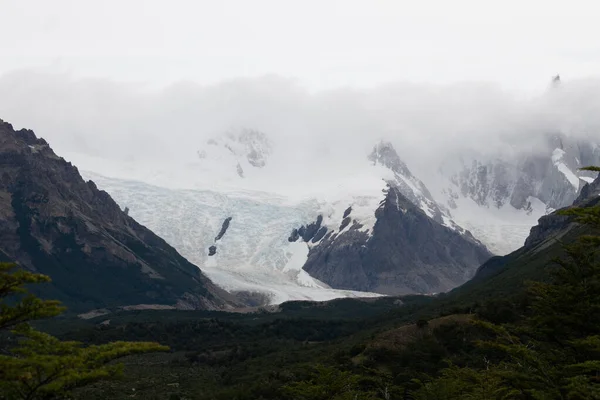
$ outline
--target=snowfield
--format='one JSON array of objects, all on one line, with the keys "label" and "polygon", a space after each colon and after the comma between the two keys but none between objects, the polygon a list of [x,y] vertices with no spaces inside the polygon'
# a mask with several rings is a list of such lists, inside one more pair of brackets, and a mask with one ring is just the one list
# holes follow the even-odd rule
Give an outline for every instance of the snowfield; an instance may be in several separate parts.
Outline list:
[{"label": "snowfield", "polygon": [[[382,197],[383,182],[371,187],[365,186],[363,192],[352,197],[342,190],[345,185],[336,186],[339,196],[349,196],[338,199],[330,192],[326,200],[307,199],[296,202],[282,196],[262,192],[234,191],[226,193],[207,190],[187,190],[163,188],[136,181],[109,178],[90,172],[83,172],[84,179],[91,179],[101,188],[109,192],[122,208],[128,207],[132,217],[158,234],[220,286],[231,291],[244,291],[268,295],[271,305],[290,300],[328,300],[341,297],[373,297],[379,294],[332,289],[327,285],[311,277],[302,268],[308,255],[309,245],[301,241],[289,243],[288,239],[293,229],[314,221],[320,213],[324,216],[323,224],[334,230],[338,228],[344,211],[349,205],[353,205],[354,218],[362,218],[364,225],[363,230],[370,230],[375,219],[374,213]],[[229,227],[221,239],[214,241],[227,217],[232,217]],[[217,246],[216,255],[208,256],[208,248],[213,245]]]},{"label": "snowfield", "polygon": [[[536,197],[527,197],[527,209],[517,209],[505,202],[499,207],[489,198],[478,202],[458,190],[452,172],[465,167],[464,162],[456,160],[445,174],[430,174],[427,185],[405,165],[389,142],[380,141],[373,147],[351,153],[344,146],[318,148],[296,143],[287,149],[274,146],[262,132],[244,130],[209,139],[200,149],[184,149],[185,157],[169,162],[144,158],[118,161],[76,153],[66,154],[66,159],[80,167],[84,178],[93,180],[100,188],[106,190],[122,208],[128,207],[131,216],[164,239],[220,286],[232,292],[261,293],[271,305],[291,300],[328,300],[340,297],[377,296],[377,294],[332,289],[303,270],[310,248],[320,243],[288,241],[293,230],[315,222],[320,215],[329,232],[340,234],[353,224],[341,225],[346,210],[351,207],[350,217],[361,225],[360,230],[371,235],[376,221],[375,213],[385,196],[387,184],[392,183],[408,199],[434,220],[462,234],[467,230],[493,253],[499,255],[507,254],[521,247],[538,218],[552,210]],[[552,165],[567,178],[570,191],[592,178],[578,176],[565,164],[565,150],[557,149],[551,154]],[[476,173],[470,173],[471,184],[488,184]],[[232,218],[222,238],[216,238],[227,218]],[[209,248],[214,247],[215,254],[209,256]],[[446,202],[450,193],[452,202]]]},{"label": "snowfield", "polygon": [[528,213],[517,209],[508,204],[500,208],[492,206],[486,207],[479,206],[471,198],[462,198],[456,200],[457,208],[451,211],[454,219],[458,224],[471,232],[474,236],[485,244],[492,253],[499,255],[505,255],[523,246],[525,241],[529,234],[532,227],[536,225],[539,218],[548,212],[544,203],[537,199],[531,197],[527,199],[531,204],[532,210]]}]

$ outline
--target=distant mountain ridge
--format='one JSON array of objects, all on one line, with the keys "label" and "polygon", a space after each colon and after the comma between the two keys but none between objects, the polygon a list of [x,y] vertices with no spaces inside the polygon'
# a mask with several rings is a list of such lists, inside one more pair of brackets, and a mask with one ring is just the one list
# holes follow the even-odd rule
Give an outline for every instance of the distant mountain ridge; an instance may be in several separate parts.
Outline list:
[{"label": "distant mountain ridge", "polygon": [[[483,296],[492,296],[502,292],[509,293],[519,286],[523,286],[528,280],[544,280],[548,275],[548,271],[554,265],[553,258],[564,255],[562,245],[571,243],[583,234],[589,233],[589,228],[575,222],[572,217],[559,215],[558,210],[540,218],[537,225],[533,226],[523,246],[512,253],[505,256],[492,258],[480,267],[472,280],[454,290],[458,294],[464,293],[468,294],[470,290],[475,290]],[[560,209],[562,210],[574,207],[593,207],[600,204],[600,175],[591,182],[585,184],[576,200],[571,205]]]},{"label": "distant mountain ridge", "polygon": [[[481,263],[491,256],[483,244],[453,221],[448,209],[438,204],[427,188],[402,161],[391,143],[379,140],[364,156],[356,173],[343,171],[329,180],[321,193],[279,195],[257,190],[220,191],[216,186],[208,186],[203,190],[172,190],[88,174],[113,194],[122,207],[130,207],[132,215],[157,232],[205,271],[217,283],[232,291],[267,293],[272,303],[293,299],[329,299],[342,296],[370,295],[374,292],[387,294],[410,293],[428,293],[448,290],[466,281]],[[235,165],[248,155],[246,146],[235,146],[237,135],[227,134],[223,140],[209,143],[201,161],[228,179],[235,170]],[[266,158],[265,166],[255,167],[249,175],[233,177],[247,186],[257,174],[269,174],[270,159]],[[362,278],[353,280],[347,273],[352,268]],[[252,137],[266,140],[266,136],[252,133]],[[180,221],[173,225],[172,218]]]},{"label": "distant mountain ridge", "polygon": [[163,240],[122,211],[107,193],[98,189],[92,181],[85,182],[73,165],[55,154],[44,139],[38,139],[31,130],[15,131],[11,125],[0,120],[0,250],[7,260],[18,262],[22,267],[49,275],[53,280],[50,285],[41,285],[41,294],[61,300],[73,311],[82,311],[106,307],[167,307],[187,309],[214,309],[229,308],[235,304],[235,299],[204,276],[199,269],[181,256]]},{"label": "distant mountain ridge", "polygon": [[360,231],[360,223],[356,222],[348,230],[336,235],[328,235],[310,250],[307,261],[303,268],[312,276],[337,288],[369,291],[393,295],[417,293],[434,293],[447,291],[463,283],[472,277],[477,267],[492,256],[485,247],[471,238],[439,223],[429,216],[405,197],[397,187],[390,185],[383,201],[375,213],[377,220],[370,235]]},{"label": "distant mountain ridge", "polygon": [[595,141],[574,138],[563,134],[545,134],[536,143],[536,147],[527,152],[515,145],[514,154],[485,155],[467,152],[456,159],[447,160],[442,166],[440,174],[446,178],[440,192],[440,201],[449,208],[456,222],[470,231],[496,254],[506,254],[519,248],[524,242],[531,228],[540,217],[557,209],[568,206],[575,200],[585,184],[593,181],[593,174],[578,169],[585,166],[600,164],[600,148]]},{"label": "distant mountain ridge", "polygon": [[[428,293],[446,291],[466,281],[491,254],[506,254],[523,245],[531,227],[553,208],[547,205],[572,200],[590,176],[577,171],[578,163],[592,162],[597,152],[592,141],[577,141],[564,135],[546,135],[546,145],[530,154],[522,149],[514,155],[490,151],[486,157],[466,151],[456,158],[450,168],[444,168],[444,159],[431,161],[442,165],[440,181],[422,181],[418,170],[410,170],[390,141],[380,140],[363,149],[316,143],[299,143],[298,153],[290,144],[272,142],[268,134],[255,129],[230,130],[192,148],[171,170],[168,165],[135,165],[131,174],[123,167],[123,181],[117,164],[102,177],[103,165],[91,163],[84,173],[110,192],[122,207],[129,207],[133,216],[154,230],[201,268],[218,284],[234,292],[261,293],[272,302],[307,299],[325,300],[341,296],[368,295],[364,291],[389,294],[406,293]],[[393,205],[396,200],[403,212],[394,212]],[[577,189],[572,183],[577,176]]]},{"label": "distant mountain ridge", "polygon": [[596,143],[571,139],[561,134],[545,135],[545,144],[543,148],[533,149],[532,154],[517,155],[514,161],[499,158],[495,160],[483,161],[473,158],[470,162],[464,159],[462,169],[452,175],[451,180],[454,187],[447,190],[447,202],[452,209],[456,207],[454,200],[460,196],[472,198],[478,205],[499,208],[507,204],[526,211],[530,210],[529,197],[534,197],[540,200],[550,209],[557,209],[569,205],[574,201],[583,185],[592,181],[592,175],[588,172],[578,170],[579,168],[600,163],[600,148]]}]

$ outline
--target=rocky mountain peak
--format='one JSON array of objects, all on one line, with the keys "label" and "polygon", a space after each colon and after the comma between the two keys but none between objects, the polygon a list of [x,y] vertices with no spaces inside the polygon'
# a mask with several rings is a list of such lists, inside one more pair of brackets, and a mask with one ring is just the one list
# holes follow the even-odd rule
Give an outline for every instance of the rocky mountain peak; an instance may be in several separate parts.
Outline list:
[{"label": "rocky mountain peak", "polygon": [[237,140],[244,145],[244,154],[248,162],[253,166],[259,168],[264,167],[266,164],[268,159],[272,152],[272,145],[266,134],[257,130],[247,129],[243,129],[237,137]]},{"label": "rocky mountain peak", "polygon": [[583,204],[600,196],[600,173],[598,176],[591,182],[584,185],[574,203],[575,206],[579,206]]},{"label": "rocky mountain peak", "polygon": [[[530,229],[530,233],[525,242],[525,246],[529,247],[537,245],[550,238],[559,239],[563,234],[567,233],[570,228],[574,226],[573,222],[573,218],[559,214],[558,210],[548,215],[543,216],[538,220],[538,224]],[[600,203],[600,175],[591,182],[584,185],[577,198],[572,205],[574,207],[582,207],[593,206]]]},{"label": "rocky mountain peak", "polygon": [[376,220],[372,233],[361,232],[360,225],[337,234],[327,235],[320,241],[318,246],[311,247],[307,261],[303,268],[312,276],[336,288],[367,291],[389,294],[426,293],[445,291],[463,283],[472,276],[479,265],[489,258],[490,254],[485,247],[457,231],[438,223],[419,208],[396,187],[390,184],[385,191],[385,196],[376,211]]},{"label": "rocky mountain peak", "polygon": [[393,145],[389,142],[382,140],[374,146],[374,148],[367,158],[375,165],[381,165],[391,170],[395,173],[408,177],[412,177],[412,174],[406,165],[401,159],[397,153]]},{"label": "rocky mountain peak", "polygon": [[600,152],[597,145],[589,141],[584,141],[559,133],[553,133],[542,136],[540,147],[529,153],[515,154],[513,158],[498,158],[490,159],[474,157],[463,161],[462,167],[448,178],[452,184],[444,191],[448,196],[448,205],[454,209],[458,196],[469,198],[480,206],[500,208],[509,205],[519,210],[530,211],[531,198],[538,199],[550,209],[557,209],[572,204],[584,184],[592,180],[589,173],[578,170],[582,166],[599,164],[600,160]]},{"label": "rocky mountain peak", "polygon": [[231,300],[230,295],[215,286],[204,275],[163,240],[128,216],[107,193],[101,190],[91,181],[85,182],[76,167],[55,154],[46,141],[38,138],[29,130],[15,131],[10,124],[0,121],[0,250],[8,260],[16,261],[25,268],[49,275],[53,280],[52,285],[44,287],[44,294],[63,301],[73,310],[136,305],[140,304],[168,306],[180,308],[225,308]]},{"label": "rocky mountain peak", "polygon": [[[231,130],[220,136],[209,139],[206,143],[206,147],[197,152],[199,158],[203,160],[218,159],[231,159],[232,168],[235,168],[236,172],[239,177],[244,178],[246,170],[253,168],[262,168],[267,164],[268,160],[272,153],[273,149],[272,143],[266,134],[260,131],[251,129],[242,129],[240,130]],[[222,161],[219,166],[222,167]]]}]

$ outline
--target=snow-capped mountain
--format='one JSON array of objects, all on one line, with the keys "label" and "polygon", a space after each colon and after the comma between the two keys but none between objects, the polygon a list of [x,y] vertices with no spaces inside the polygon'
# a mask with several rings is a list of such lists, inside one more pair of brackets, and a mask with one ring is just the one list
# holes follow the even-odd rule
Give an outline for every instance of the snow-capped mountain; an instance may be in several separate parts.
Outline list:
[{"label": "snow-capped mountain", "polygon": [[212,167],[225,168],[229,167],[229,171],[222,171],[219,173],[230,175],[234,173],[232,166],[235,167],[235,173],[238,177],[243,178],[257,168],[263,168],[272,152],[272,144],[264,133],[256,130],[246,129],[242,129],[238,131],[231,130],[222,136],[209,139],[203,147],[197,151],[198,158],[201,160],[201,166],[209,169]]},{"label": "snow-capped mountain", "polygon": [[[105,164],[82,157],[84,175],[109,192],[123,208],[128,207],[131,216],[152,229],[198,266],[216,283],[231,291],[263,294],[271,304],[293,299],[329,299],[334,297],[376,295],[368,292],[375,289],[381,293],[433,292],[449,289],[465,281],[489,255],[484,246],[453,220],[449,210],[436,202],[427,188],[402,162],[391,143],[380,141],[361,158],[336,169],[322,169],[329,161],[311,165],[314,171],[323,171],[289,182],[287,178],[294,166],[273,163],[274,146],[265,134],[254,130],[241,130],[208,140],[197,152],[194,160],[167,169],[159,164],[140,171],[123,165],[120,176],[114,173],[120,168],[114,165],[102,175],[84,170],[102,171]],[[342,283],[315,271],[312,277],[305,268],[310,258],[313,271],[328,269],[331,274],[344,274],[335,266],[317,262],[321,249],[331,252],[339,243],[348,243],[388,254],[387,273],[397,275],[396,280],[385,284],[383,275],[368,282]],[[385,232],[383,219],[387,218],[392,202],[397,210],[393,218],[400,227],[404,216],[414,222],[409,230]],[[395,239],[396,235],[418,237],[428,243],[404,243]],[[360,267],[367,274],[374,256],[370,255]],[[446,248],[447,243],[454,243],[453,253],[445,250],[436,253],[435,249]],[[413,271],[408,279],[393,270]],[[403,245],[411,251],[397,252]],[[373,237],[379,248],[370,246]],[[395,249],[380,247],[392,243]],[[294,235],[304,239],[294,241]]]},{"label": "snow-capped mountain", "polygon": [[453,221],[450,211],[442,205],[436,202],[428,189],[424,183],[413,175],[406,165],[400,158],[390,142],[380,141],[373,149],[367,158],[375,165],[381,165],[390,170],[393,174],[393,179],[388,180],[388,183],[395,188],[413,204],[422,210],[431,218],[440,224],[471,237],[468,232]]},{"label": "snow-capped mountain", "polygon": [[361,222],[353,217],[353,210],[351,206],[346,209],[339,225],[331,231],[321,226],[321,220],[293,231],[290,240],[295,240],[299,237],[311,245],[308,258],[303,268],[313,276],[337,288],[371,291],[388,294],[430,293],[449,290],[463,283],[473,275],[477,267],[491,256],[485,247],[470,236],[436,222],[406,197],[394,183],[389,182],[384,197],[375,211],[375,225],[366,231]]},{"label": "snow-capped mountain", "polygon": [[182,190],[164,188],[141,182],[111,178],[84,171],[84,176],[109,192],[123,208],[128,207],[130,216],[156,232],[189,260],[200,267],[214,282],[229,291],[263,295],[266,302],[277,304],[289,300],[327,300],[340,297],[371,296],[375,294],[336,290],[308,275],[302,268],[308,253],[308,245],[288,242],[289,233],[304,221],[316,218],[324,205],[315,200],[293,202],[287,198],[270,193],[246,191]]},{"label": "snow-capped mountain", "polygon": [[470,231],[496,254],[505,254],[522,246],[531,228],[541,216],[572,203],[585,183],[593,181],[593,173],[578,170],[583,166],[596,165],[600,162],[600,149],[597,144],[591,141],[576,140],[563,134],[544,135],[541,146],[528,152],[519,151],[516,144],[514,154],[490,155],[467,153],[444,163],[440,170],[446,181],[441,186],[440,200],[449,207],[456,222]]},{"label": "snow-capped mountain", "polygon": [[84,170],[83,174],[109,192],[123,208],[128,207],[132,216],[155,231],[205,272],[213,281],[229,290],[251,294],[260,301],[275,303],[293,299],[329,299],[333,297],[445,291],[466,281],[490,253],[504,254],[522,245],[530,229],[542,215],[574,199],[583,183],[592,176],[577,171],[578,166],[597,163],[598,147],[588,142],[574,142],[562,135],[547,136],[546,146],[535,153],[515,152],[514,156],[489,152],[485,155],[465,151],[458,157],[441,160],[439,179],[424,183],[402,160],[391,143],[380,140],[365,151],[351,153],[309,143],[274,143],[266,133],[250,129],[228,131],[187,149],[188,156],[169,164],[111,163],[73,155],[72,159]]}]

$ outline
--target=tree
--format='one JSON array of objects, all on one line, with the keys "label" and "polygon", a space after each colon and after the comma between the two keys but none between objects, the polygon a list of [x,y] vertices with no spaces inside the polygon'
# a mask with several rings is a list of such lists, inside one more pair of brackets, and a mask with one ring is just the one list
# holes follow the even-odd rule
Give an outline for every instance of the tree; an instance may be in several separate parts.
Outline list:
[{"label": "tree", "polygon": [[283,387],[284,397],[295,400],[368,400],[380,398],[374,390],[369,390],[365,391],[361,389],[360,384],[362,377],[347,371],[341,371],[337,369],[320,365],[316,365],[310,375],[309,379],[298,382],[293,382]]},{"label": "tree", "polygon": [[50,335],[36,330],[28,322],[61,314],[63,308],[58,301],[40,299],[26,292],[25,285],[51,281],[49,277],[18,269],[15,264],[0,263],[0,333],[8,333],[5,344],[0,346],[0,400],[26,399],[24,400],[66,398],[71,390],[100,380],[115,377],[122,373],[123,366],[112,361],[131,354],[161,351],[167,351],[168,347],[149,342],[117,342],[94,346],[85,347],[82,343],[70,341],[62,341]]},{"label": "tree", "polygon": [[[573,244],[564,246],[565,256],[555,260],[555,267],[548,282],[532,282],[527,291],[530,307],[522,319],[513,323],[496,324],[478,319],[477,324],[494,334],[494,339],[479,342],[482,348],[490,350],[489,356],[503,354],[501,360],[482,369],[460,368],[452,366],[442,371],[441,376],[424,384],[418,393],[420,399],[464,399],[476,392],[476,398],[501,399],[567,399],[571,400],[600,399],[600,237],[594,234],[600,230],[600,204],[586,207],[573,207],[560,212],[587,226],[593,234],[583,235]],[[585,170],[600,171],[599,167],[589,167]],[[485,383],[485,394],[477,391],[483,387]]]}]

